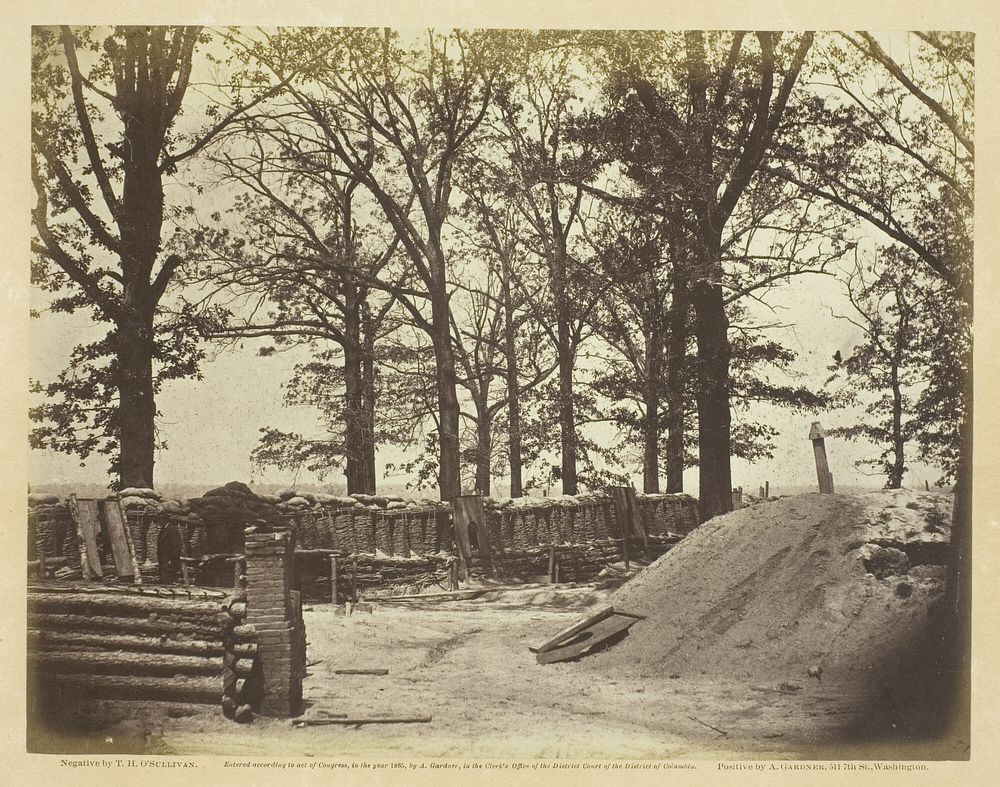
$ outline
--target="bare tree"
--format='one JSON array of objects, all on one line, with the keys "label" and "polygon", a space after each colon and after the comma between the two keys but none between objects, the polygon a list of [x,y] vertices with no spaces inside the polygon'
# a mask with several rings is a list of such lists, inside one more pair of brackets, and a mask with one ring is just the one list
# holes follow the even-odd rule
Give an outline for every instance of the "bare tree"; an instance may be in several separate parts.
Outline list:
[{"label": "bare tree", "polygon": [[200,354],[190,331],[163,311],[163,298],[183,260],[174,254],[161,260],[161,236],[165,207],[164,180],[246,110],[261,101],[268,92],[230,105],[209,102],[210,126],[188,140],[175,129],[189,89],[196,48],[208,38],[200,27],[120,27],[109,29],[59,27],[33,27],[31,174],[37,200],[32,212],[35,283],[54,292],[68,289],[70,294],[52,303],[53,310],[92,309],[96,321],[112,326],[106,340],[77,348],[59,382],[35,388],[56,400],[32,410],[33,417],[46,423],[33,434],[33,444],[87,457],[94,450],[118,455],[112,465],[122,486],[152,486],[155,445],[155,394],[161,380],[195,374]]}]

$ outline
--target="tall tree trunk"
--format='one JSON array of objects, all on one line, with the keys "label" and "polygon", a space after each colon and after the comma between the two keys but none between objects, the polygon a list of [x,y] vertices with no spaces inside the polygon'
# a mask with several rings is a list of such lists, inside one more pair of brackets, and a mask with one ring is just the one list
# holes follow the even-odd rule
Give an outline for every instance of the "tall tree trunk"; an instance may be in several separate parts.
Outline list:
[{"label": "tall tree trunk", "polygon": [[346,478],[348,494],[367,493],[367,464],[364,452],[364,404],[360,315],[356,291],[345,293],[344,335],[346,340],[343,344],[344,363],[345,399],[344,419],[345,435]]},{"label": "tall tree trunk", "polygon": [[491,470],[492,446],[492,418],[487,401],[476,401],[477,426],[476,467],[475,482],[476,493],[486,496],[490,496],[492,475]]},{"label": "tall tree trunk", "polygon": [[460,418],[454,350],[451,339],[450,306],[444,279],[443,255],[439,262],[431,291],[432,313],[432,342],[435,356],[439,438],[439,491],[442,502],[461,495],[459,427]]},{"label": "tall tree trunk", "polygon": [[659,446],[660,432],[661,378],[664,349],[661,334],[656,330],[652,330],[647,333],[645,345],[646,367],[644,390],[644,400],[643,439],[644,443],[643,460],[643,493],[659,493]]},{"label": "tall tree trunk", "polygon": [[561,314],[558,319],[558,335],[559,411],[561,459],[561,481],[563,494],[574,495],[578,493],[577,464],[577,441],[573,392],[574,353],[572,348],[568,321]]},{"label": "tall tree trunk", "polygon": [[715,237],[713,245],[706,244],[709,256],[704,261],[708,271],[691,285],[692,300],[695,308],[698,368],[697,403],[699,439],[699,511],[702,522],[732,510],[732,486],[730,456],[730,421],[729,373],[730,351],[728,335],[728,322],[721,283],[722,273],[719,258],[719,240]]},{"label": "tall tree trunk", "polygon": [[374,323],[366,300],[362,305],[362,418],[362,437],[365,487],[363,491],[368,494],[375,494],[377,485],[375,430],[375,409],[376,405],[375,378],[376,361],[375,356],[375,342],[377,327]]},{"label": "tall tree trunk", "polygon": [[155,410],[152,362],[154,347],[152,319],[151,315],[147,318],[140,318],[124,322],[116,327],[119,401],[118,414],[120,443],[119,464],[119,488],[135,487],[152,488],[153,482],[155,435],[154,421]]},{"label": "tall tree trunk", "polygon": [[162,139],[156,126],[158,119],[154,111],[145,111],[125,119],[125,137],[131,146],[124,167],[120,217],[123,296],[127,316],[116,325],[117,346],[120,440],[119,477],[121,487],[152,487],[155,438],[155,408],[152,359],[155,347],[153,322],[156,309],[150,279],[159,251],[163,209],[163,189],[157,161]]},{"label": "tall tree trunk", "polygon": [[902,394],[898,376],[898,367],[894,360],[891,375],[891,386],[893,397],[892,424],[892,436],[893,462],[889,468],[887,488],[894,489],[901,488],[904,469],[904,439],[902,431]]},{"label": "tall tree trunk", "polygon": [[521,426],[518,375],[515,327],[509,280],[504,281],[504,337],[506,361],[506,390],[508,402],[508,446],[510,481],[510,497],[515,498],[523,496],[522,465]]},{"label": "tall tree trunk", "polygon": [[[972,376],[970,368],[968,375],[966,413],[960,428],[960,451],[954,492],[950,540],[951,544],[940,638],[941,645],[936,680],[931,690],[936,712],[934,721],[938,734],[951,736],[952,740],[968,744],[971,706],[972,592],[972,555],[973,428]],[[962,755],[968,756],[967,745]]]},{"label": "tall tree trunk", "polygon": [[665,369],[666,373],[667,418],[666,461],[666,492],[671,493],[683,493],[685,409],[685,360],[687,344],[687,297],[675,281],[671,305],[668,314],[668,326],[669,334],[666,341]]}]

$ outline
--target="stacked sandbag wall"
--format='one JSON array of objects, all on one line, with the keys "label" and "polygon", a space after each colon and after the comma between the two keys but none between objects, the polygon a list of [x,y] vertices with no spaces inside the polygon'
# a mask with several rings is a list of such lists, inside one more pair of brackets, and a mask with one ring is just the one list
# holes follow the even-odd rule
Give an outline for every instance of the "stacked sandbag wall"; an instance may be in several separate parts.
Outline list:
[{"label": "stacked sandbag wall", "polygon": [[[259,495],[240,482],[231,482],[190,500],[170,500],[149,489],[123,489],[121,499],[144,578],[155,577],[158,534],[170,522],[178,525],[188,557],[199,559],[189,564],[188,579],[200,585],[231,586],[236,557],[245,551],[244,529],[250,525],[262,532],[286,529],[294,534],[298,549],[317,552],[300,560],[300,587],[312,598],[329,594],[330,566],[325,552],[334,551],[339,557],[374,556],[371,564],[362,557],[359,569],[353,569],[357,577],[351,587],[369,589],[385,585],[417,587],[442,583],[443,565],[407,564],[407,559],[455,555],[450,505],[428,499],[410,500],[394,497],[359,494],[343,496],[285,490],[275,495]],[[612,497],[598,494],[484,500],[491,547],[496,551],[524,550],[546,545],[591,545],[620,537]],[[48,556],[66,555],[66,566],[56,576],[79,574],[79,556],[75,533],[66,506],[52,495],[34,495],[29,498],[29,558],[34,543]],[[636,495],[645,532],[651,536],[684,535],[698,526],[697,500],[685,494]],[[584,561],[597,565],[605,560],[603,554],[588,552]],[[392,566],[384,563],[385,559],[400,561]],[[514,559],[511,568],[516,569],[520,558]],[[337,580],[346,582],[346,571]]]},{"label": "stacked sandbag wall", "polygon": [[449,506],[427,499],[405,501],[401,498],[358,494],[343,496],[288,491],[279,493],[280,501],[277,505],[281,526],[295,531],[298,545],[304,549],[329,549],[345,553],[373,554],[380,553],[390,556],[428,555],[451,549]]},{"label": "stacked sandbag wall", "polygon": [[[525,548],[541,544],[578,544],[620,537],[612,497],[594,494],[541,498],[526,497],[503,500],[486,499],[487,522],[492,546],[509,549]],[[640,512],[645,530],[649,535],[686,534],[698,526],[697,499],[685,494],[637,495]]]}]

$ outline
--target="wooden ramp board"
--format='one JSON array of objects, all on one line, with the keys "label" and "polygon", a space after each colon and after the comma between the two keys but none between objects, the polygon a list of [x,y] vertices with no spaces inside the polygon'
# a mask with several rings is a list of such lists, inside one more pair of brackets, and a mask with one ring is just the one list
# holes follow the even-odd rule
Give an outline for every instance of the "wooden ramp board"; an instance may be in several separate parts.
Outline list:
[{"label": "wooden ramp board", "polygon": [[100,507],[103,513],[118,578],[122,580],[133,580],[137,583],[141,583],[141,578],[135,554],[134,548],[120,504],[118,500],[100,501]]},{"label": "wooden ramp board", "polygon": [[614,612],[609,616],[601,619],[564,641],[559,646],[547,651],[537,653],[536,660],[539,664],[546,664],[564,661],[580,657],[611,638],[625,631],[642,618],[618,612]]},{"label": "wooden ramp board", "polygon": [[552,650],[570,638],[594,624],[614,614],[614,609],[611,605],[602,607],[554,635],[544,642],[536,646],[529,646],[529,650],[534,653],[542,653]]}]

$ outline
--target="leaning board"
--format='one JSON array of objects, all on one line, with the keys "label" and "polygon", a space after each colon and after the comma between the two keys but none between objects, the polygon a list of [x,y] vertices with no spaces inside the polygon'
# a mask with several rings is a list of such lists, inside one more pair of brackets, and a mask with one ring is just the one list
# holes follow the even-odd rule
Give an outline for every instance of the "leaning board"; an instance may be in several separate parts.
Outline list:
[{"label": "leaning board", "polygon": [[72,518],[76,527],[81,558],[82,575],[84,580],[95,579],[100,579],[103,573],[100,558],[97,540],[97,536],[100,531],[100,523],[97,500],[77,500],[75,495],[71,495],[69,505]]},{"label": "leaning board", "polygon": [[117,499],[100,501],[100,508],[102,509],[118,578],[123,581],[127,579],[136,583],[141,583],[141,578],[135,554],[134,547],[120,503]]},{"label": "leaning board", "polygon": [[563,661],[579,657],[618,634],[625,631],[642,618],[637,617],[617,612],[599,620],[553,649],[535,654],[538,664],[545,664]]}]

